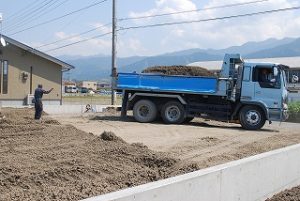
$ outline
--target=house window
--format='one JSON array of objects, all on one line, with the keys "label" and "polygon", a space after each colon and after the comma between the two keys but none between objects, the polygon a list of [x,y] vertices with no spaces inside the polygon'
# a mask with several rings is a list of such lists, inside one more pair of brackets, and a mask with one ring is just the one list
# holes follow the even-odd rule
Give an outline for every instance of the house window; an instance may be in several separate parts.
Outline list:
[{"label": "house window", "polygon": [[0,93],[5,94],[9,93],[8,92],[8,61],[5,60],[0,62],[1,66],[0,64]]}]

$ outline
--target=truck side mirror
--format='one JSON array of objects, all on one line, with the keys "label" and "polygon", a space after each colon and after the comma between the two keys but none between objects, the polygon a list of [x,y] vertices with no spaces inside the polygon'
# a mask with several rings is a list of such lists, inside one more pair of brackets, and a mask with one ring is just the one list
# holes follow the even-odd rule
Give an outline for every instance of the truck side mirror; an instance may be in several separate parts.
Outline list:
[{"label": "truck side mirror", "polygon": [[295,75],[292,75],[292,83],[297,83],[299,81],[299,77]]},{"label": "truck side mirror", "polygon": [[277,67],[273,67],[273,73],[274,77],[277,77],[279,72],[278,73],[278,68]]}]

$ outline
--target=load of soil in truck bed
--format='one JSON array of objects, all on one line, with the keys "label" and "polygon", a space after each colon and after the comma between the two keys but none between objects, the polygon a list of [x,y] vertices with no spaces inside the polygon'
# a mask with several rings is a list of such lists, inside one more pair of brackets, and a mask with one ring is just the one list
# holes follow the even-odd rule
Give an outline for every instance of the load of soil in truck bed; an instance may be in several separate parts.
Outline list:
[{"label": "load of soil in truck bed", "polygon": [[128,144],[112,133],[106,132],[99,136],[81,131],[70,125],[62,125],[58,122],[47,117],[41,122],[33,120],[33,109],[3,109],[0,121],[0,200],[78,200],[145,183],[162,179],[192,171],[198,169],[197,165],[180,161],[162,153],[152,151],[142,144]]},{"label": "load of soil in truck bed", "polygon": [[167,75],[177,75],[196,76],[201,76],[216,77],[216,75],[212,72],[206,69],[201,67],[187,66],[155,66],[153,67],[149,67],[143,70],[142,73],[157,73]]}]

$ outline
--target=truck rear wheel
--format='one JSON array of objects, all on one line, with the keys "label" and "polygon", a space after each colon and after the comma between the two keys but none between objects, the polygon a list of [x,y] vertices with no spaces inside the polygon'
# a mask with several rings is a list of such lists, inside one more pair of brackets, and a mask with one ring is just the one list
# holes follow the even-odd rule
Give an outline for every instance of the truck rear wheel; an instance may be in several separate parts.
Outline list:
[{"label": "truck rear wheel", "polygon": [[244,129],[251,130],[257,130],[263,127],[265,123],[266,119],[264,112],[259,108],[255,106],[245,106],[240,110],[239,117],[239,118],[241,125]]},{"label": "truck rear wheel", "polygon": [[156,119],[157,115],[157,108],[155,104],[152,101],[148,100],[144,100],[146,99],[142,100],[141,100],[135,103],[133,109],[133,115],[136,121],[143,123],[147,123],[152,122]]},{"label": "truck rear wheel", "polygon": [[169,101],[163,106],[161,111],[161,115],[165,123],[170,124],[180,124],[184,122],[185,118],[185,111],[184,106],[180,103],[176,101]]}]

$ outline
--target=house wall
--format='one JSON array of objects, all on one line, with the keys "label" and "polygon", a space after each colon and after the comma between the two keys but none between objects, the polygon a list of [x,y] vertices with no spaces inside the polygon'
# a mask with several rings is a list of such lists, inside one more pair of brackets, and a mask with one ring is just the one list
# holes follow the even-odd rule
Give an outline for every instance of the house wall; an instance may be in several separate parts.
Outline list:
[{"label": "house wall", "polygon": [[[61,66],[48,60],[21,49],[11,44],[8,45],[8,46],[0,48],[0,60],[7,60],[9,65],[8,72],[8,93],[4,94],[0,93],[0,101],[5,102],[6,106],[10,102],[16,104],[25,103],[27,95],[30,94],[30,78],[31,66],[32,68],[32,93],[33,93],[38,84],[43,84],[44,89],[55,88],[49,95],[45,95],[42,99],[46,102],[52,101],[58,103],[61,99],[61,93],[62,89],[61,85],[62,81],[62,75]],[[28,79],[24,80],[22,77],[23,72],[28,73]]]},{"label": "house wall", "polygon": [[89,89],[90,88],[94,90],[97,90],[97,82],[89,81],[84,81],[80,83],[79,86],[81,87],[85,87]]}]

